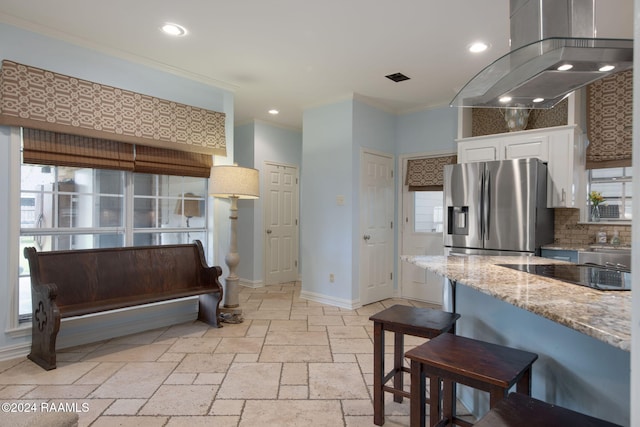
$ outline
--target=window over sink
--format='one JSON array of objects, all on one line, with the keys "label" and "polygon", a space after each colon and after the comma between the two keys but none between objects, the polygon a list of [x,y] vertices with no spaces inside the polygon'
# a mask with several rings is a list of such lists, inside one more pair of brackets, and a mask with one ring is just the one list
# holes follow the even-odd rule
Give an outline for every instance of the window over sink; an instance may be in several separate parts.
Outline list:
[{"label": "window over sink", "polygon": [[[614,168],[592,169],[587,171],[587,184],[588,182],[587,195],[594,191],[599,192],[605,200],[602,203],[599,207],[601,221],[632,221],[632,167],[618,167]],[[588,199],[586,200],[587,213],[591,207]]]}]

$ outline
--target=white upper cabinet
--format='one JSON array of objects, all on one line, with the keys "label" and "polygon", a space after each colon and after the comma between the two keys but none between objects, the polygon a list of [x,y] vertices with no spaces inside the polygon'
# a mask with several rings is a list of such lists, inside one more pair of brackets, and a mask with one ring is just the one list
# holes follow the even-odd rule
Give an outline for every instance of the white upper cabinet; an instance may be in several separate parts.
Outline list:
[{"label": "white upper cabinet", "polygon": [[498,160],[506,160],[522,158],[538,158],[544,161],[548,161],[548,134],[535,131],[522,131],[512,133],[486,136],[469,138],[457,141],[458,145],[458,162],[463,163]]},{"label": "white upper cabinet", "polygon": [[549,176],[547,196],[549,207],[583,208],[586,202],[586,168],[585,170],[587,140],[583,133],[576,127],[569,127],[569,129],[553,133],[549,145],[549,151],[548,172]]},{"label": "white upper cabinet", "polygon": [[458,149],[458,162],[463,163],[498,160],[506,160],[522,158],[538,158],[548,163],[548,184],[547,207],[579,207],[583,204],[585,195],[584,183],[585,165],[585,146],[581,132],[577,125],[563,126],[468,138],[457,139]]}]

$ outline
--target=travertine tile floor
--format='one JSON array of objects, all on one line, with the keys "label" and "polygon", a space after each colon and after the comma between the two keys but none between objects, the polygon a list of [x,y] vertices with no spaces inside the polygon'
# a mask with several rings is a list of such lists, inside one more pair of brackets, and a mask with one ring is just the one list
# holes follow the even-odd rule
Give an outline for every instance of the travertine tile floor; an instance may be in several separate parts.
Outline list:
[{"label": "travertine tile floor", "polygon": [[[25,358],[0,362],[0,401],[68,404],[79,409],[80,425],[96,427],[109,426],[183,426],[250,427],[261,426],[346,427],[373,426],[372,388],[373,378],[372,349],[373,328],[369,316],[393,304],[429,306],[415,301],[392,299],[369,305],[357,310],[348,310],[299,299],[300,282],[256,289],[242,288],[240,299],[245,321],[239,324],[226,324],[219,330],[197,321],[58,351],[58,369],[46,372]],[[386,427],[408,426],[409,401],[394,403],[390,394],[386,393]],[[407,350],[425,341],[415,337],[405,337]],[[390,335],[386,340],[388,357],[387,366],[391,366],[392,340]]]}]

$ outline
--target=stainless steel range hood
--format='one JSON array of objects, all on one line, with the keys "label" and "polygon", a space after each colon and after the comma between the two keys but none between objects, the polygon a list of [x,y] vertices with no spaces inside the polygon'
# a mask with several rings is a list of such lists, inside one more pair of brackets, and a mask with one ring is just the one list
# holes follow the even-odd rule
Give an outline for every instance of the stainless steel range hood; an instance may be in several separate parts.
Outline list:
[{"label": "stainless steel range hood", "polygon": [[[633,67],[633,39],[608,39],[596,38],[595,19],[595,0],[510,0],[511,51],[488,66],[467,83],[451,102],[453,107],[471,107],[544,109],[551,108],[575,90],[608,75],[626,70]],[[570,69],[560,72],[559,67],[571,65]]]}]

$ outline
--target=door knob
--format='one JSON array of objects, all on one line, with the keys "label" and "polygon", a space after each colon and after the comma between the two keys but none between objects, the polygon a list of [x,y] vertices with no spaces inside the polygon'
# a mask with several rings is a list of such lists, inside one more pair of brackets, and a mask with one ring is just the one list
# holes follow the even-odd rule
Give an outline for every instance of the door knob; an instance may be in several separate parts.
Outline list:
[{"label": "door knob", "polygon": [[364,240],[366,241],[370,240],[371,236],[370,235],[366,235],[366,233],[363,237]]},{"label": "door knob", "polygon": [[272,230],[271,229],[267,229],[266,232],[267,234],[271,234],[272,232]]}]

